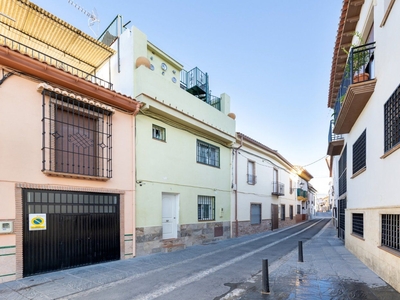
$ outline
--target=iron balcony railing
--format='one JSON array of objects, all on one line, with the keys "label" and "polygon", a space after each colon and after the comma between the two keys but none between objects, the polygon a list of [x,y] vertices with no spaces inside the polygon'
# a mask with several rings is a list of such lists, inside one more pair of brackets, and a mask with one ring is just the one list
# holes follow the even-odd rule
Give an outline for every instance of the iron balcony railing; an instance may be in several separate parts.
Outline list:
[{"label": "iron balcony railing", "polygon": [[283,196],[285,194],[284,191],[284,187],[285,187],[283,183],[279,182],[275,182],[277,181],[273,182],[272,183],[272,194],[274,195]]},{"label": "iron balcony railing", "polygon": [[180,87],[186,91],[220,111],[221,109],[221,98],[211,95],[211,90],[210,92],[209,85],[208,74],[203,72],[197,67],[189,71],[183,70],[180,73]]},{"label": "iron balcony railing", "polygon": [[0,34],[0,45],[6,46],[13,50],[16,50],[23,54],[25,54],[40,61],[56,67],[86,80],[112,90],[112,83],[104,80],[70,65],[64,62],[32,48],[9,38],[5,36]]},{"label": "iron balcony railing", "polygon": [[[375,42],[351,48],[342,79],[338,94],[336,100],[334,111],[334,117],[335,123],[339,113],[344,97],[348,89],[351,84],[370,80],[375,79],[375,63],[374,58]],[[362,77],[361,74],[368,74],[368,77]]]},{"label": "iron balcony railing", "polygon": [[299,188],[297,190],[297,195],[298,199],[303,201],[308,199],[308,192]]},{"label": "iron balcony railing", "polygon": [[252,185],[256,184],[256,176],[251,174],[247,174],[247,183]]},{"label": "iron balcony railing", "polygon": [[340,133],[340,135],[333,133],[333,129],[335,124],[335,120],[331,120],[330,123],[329,131],[328,136],[328,143],[330,143],[334,141],[341,140],[343,139],[343,137]]}]

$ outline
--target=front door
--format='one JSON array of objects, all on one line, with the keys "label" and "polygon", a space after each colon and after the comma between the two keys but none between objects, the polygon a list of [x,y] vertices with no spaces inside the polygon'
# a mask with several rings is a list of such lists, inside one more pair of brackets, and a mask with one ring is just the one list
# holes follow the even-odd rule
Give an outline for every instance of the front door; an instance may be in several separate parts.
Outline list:
[{"label": "front door", "polygon": [[271,204],[271,230],[279,228],[279,209],[278,205],[274,204]]},{"label": "front door", "polygon": [[162,196],[162,225],[163,239],[168,239],[177,238],[177,195],[173,194],[163,193]]}]

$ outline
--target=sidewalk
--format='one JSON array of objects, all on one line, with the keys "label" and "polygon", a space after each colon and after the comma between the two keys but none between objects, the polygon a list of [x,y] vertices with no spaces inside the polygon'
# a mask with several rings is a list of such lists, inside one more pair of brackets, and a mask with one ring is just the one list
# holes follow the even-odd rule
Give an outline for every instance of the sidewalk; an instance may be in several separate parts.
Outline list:
[{"label": "sidewalk", "polygon": [[323,299],[360,299],[364,300],[377,299],[389,299],[393,300],[400,299],[400,294],[385,282],[346,249],[342,241],[337,238],[334,226],[329,222],[313,239],[303,244],[303,262],[298,262],[298,250],[293,251],[278,261],[269,266],[269,294],[262,294],[262,272],[258,274],[221,299],[240,299],[244,300],[261,299],[302,299],[306,300]]}]

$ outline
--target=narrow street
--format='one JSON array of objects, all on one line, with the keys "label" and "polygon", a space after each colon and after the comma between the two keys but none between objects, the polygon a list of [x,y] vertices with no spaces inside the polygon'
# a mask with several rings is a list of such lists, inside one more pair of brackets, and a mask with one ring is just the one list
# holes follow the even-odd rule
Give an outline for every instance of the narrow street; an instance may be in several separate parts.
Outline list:
[{"label": "narrow street", "polygon": [[280,229],[276,231],[230,239],[206,245],[193,246],[183,250],[170,253],[162,253],[130,259],[72,269],[24,278],[24,279],[0,285],[0,298],[5,295],[7,286],[11,288],[23,297],[18,299],[41,297],[52,299],[56,298],[69,299],[73,298],[98,299],[220,299],[261,270],[262,266],[262,259],[268,259],[270,265],[297,248],[299,240],[305,242],[313,237],[328,223],[330,219],[314,219],[289,228]]}]

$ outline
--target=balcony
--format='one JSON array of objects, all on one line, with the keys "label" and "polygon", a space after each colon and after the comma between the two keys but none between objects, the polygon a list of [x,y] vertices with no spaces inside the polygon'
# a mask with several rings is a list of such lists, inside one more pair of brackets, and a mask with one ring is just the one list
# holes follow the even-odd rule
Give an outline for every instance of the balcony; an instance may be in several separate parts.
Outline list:
[{"label": "balcony", "polygon": [[17,51],[32,58],[42,62],[46,63],[71,74],[77,76],[93,83],[99,85],[108,89],[112,89],[112,83],[104,80],[84,71],[79,69],[60,60],[25,45],[0,34],[0,46],[4,46]]},{"label": "balcony", "polygon": [[256,176],[252,174],[247,174],[247,183],[251,185],[255,185],[256,183]]},{"label": "balcony", "polygon": [[211,92],[209,88],[209,81],[208,74],[203,72],[197,67],[189,71],[182,70],[180,76],[180,87],[186,91],[193,95],[202,101],[212,106],[218,110],[221,110],[221,101],[218,97],[211,95]]},{"label": "balcony", "polygon": [[299,188],[297,190],[297,200],[302,201],[307,201],[308,197],[308,192]]},{"label": "balcony", "polygon": [[270,194],[278,196],[283,196],[285,194],[284,191],[284,187],[285,187],[283,183],[277,182],[272,182],[272,193]]},{"label": "balcony", "polygon": [[340,155],[341,152],[344,146],[344,140],[342,135],[338,135],[334,133],[333,134],[333,129],[335,122],[335,120],[331,120],[328,135],[328,146],[327,155],[334,156]]},{"label": "balcony", "polygon": [[[333,129],[333,133],[338,134],[345,134],[349,133],[371,96],[375,89],[376,81],[374,72],[375,66],[374,55],[375,43],[371,43],[352,48],[349,54],[348,60],[336,100],[335,106],[335,113],[338,111],[335,120],[335,125]],[[336,109],[336,104],[338,104],[339,109]]]}]

